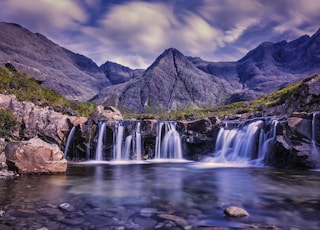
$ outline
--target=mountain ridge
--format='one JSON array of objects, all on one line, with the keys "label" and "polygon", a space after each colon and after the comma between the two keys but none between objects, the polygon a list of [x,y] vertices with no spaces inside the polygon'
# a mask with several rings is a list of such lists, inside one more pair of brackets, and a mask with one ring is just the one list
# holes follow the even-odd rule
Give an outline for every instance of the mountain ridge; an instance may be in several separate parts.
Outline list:
[{"label": "mountain ridge", "polygon": [[140,69],[135,70],[117,63],[107,61],[100,67],[89,58],[66,49],[54,43],[44,36],[38,33],[33,33],[17,24],[0,23],[0,64],[11,63],[16,67],[18,71],[25,72],[40,81],[43,86],[53,89],[70,99],[84,101],[92,101],[106,105],[115,105],[126,111],[140,112],[157,111],[167,111],[179,109],[209,107],[239,101],[255,99],[286,86],[291,83],[298,81],[312,74],[320,72],[320,28],[313,36],[304,35],[292,41],[268,42],[263,42],[236,62],[212,62],[204,60],[199,57],[187,57],[175,48],[166,49],[146,70]]},{"label": "mountain ridge", "polygon": [[0,63],[4,64],[9,62],[15,66],[18,71],[24,72],[42,82],[43,86],[53,89],[70,99],[84,101],[88,100],[98,93],[104,87],[111,84],[97,65],[90,59],[83,55],[77,54],[54,43],[43,35],[37,33],[33,33],[17,24],[6,23],[0,22]]}]

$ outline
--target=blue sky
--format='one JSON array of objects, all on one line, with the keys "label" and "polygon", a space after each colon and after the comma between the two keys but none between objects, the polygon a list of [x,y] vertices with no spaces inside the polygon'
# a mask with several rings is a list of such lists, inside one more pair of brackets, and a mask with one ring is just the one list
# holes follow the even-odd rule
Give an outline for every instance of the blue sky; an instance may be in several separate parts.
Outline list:
[{"label": "blue sky", "polygon": [[65,0],[0,0],[0,21],[17,23],[34,32],[39,32],[60,45],[90,58],[100,65],[108,60],[134,68],[147,68],[166,48],[175,47],[188,56],[197,56],[210,61],[234,61],[240,59],[250,50],[265,41],[277,42],[283,40],[292,40],[305,34],[312,35],[320,28],[320,1],[316,0],[167,0],[163,1],[157,0]]}]

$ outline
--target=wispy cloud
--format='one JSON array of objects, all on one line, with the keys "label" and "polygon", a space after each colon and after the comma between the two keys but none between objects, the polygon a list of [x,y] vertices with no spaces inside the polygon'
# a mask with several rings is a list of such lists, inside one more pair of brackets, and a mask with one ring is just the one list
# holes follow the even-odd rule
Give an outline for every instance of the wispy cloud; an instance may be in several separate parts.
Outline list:
[{"label": "wispy cloud", "polygon": [[253,48],[263,41],[279,41],[285,39],[291,40],[305,34],[313,34],[320,26],[320,2],[316,0],[272,0],[268,1],[246,0],[199,0],[195,1],[183,0],[168,1],[152,0],[111,0],[107,1],[99,0],[65,0],[61,1],[51,0],[1,0],[0,5],[0,20],[15,22],[35,32],[40,32],[52,39],[60,45],[87,56],[91,58],[99,64],[109,60],[133,67],[141,67],[145,68],[165,49],[171,47],[177,48],[187,55],[194,56],[199,56],[208,60],[236,60],[245,55],[248,50]]}]

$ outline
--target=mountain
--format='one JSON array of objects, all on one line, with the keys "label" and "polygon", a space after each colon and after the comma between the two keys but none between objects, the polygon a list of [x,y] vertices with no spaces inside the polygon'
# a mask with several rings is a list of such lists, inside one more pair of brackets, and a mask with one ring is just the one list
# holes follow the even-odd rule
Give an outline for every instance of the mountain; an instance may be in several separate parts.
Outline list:
[{"label": "mountain", "polygon": [[69,99],[86,101],[98,94],[101,89],[111,84],[99,67],[90,59],[82,55],[74,53],[57,45],[39,33],[33,33],[26,29],[16,24],[8,23],[0,23],[0,64],[10,63],[19,71],[24,72],[42,82],[42,86],[53,89]]},{"label": "mountain", "polygon": [[234,88],[225,80],[206,73],[197,68],[193,63],[178,50],[171,48],[164,51],[149,68],[145,71],[143,75],[135,78],[124,83],[107,87],[93,100],[100,104],[114,104],[120,108],[129,110],[135,112],[149,112],[162,111],[191,108],[210,107],[224,103],[225,98],[228,98],[232,93]]},{"label": "mountain", "polygon": [[239,60],[234,62],[212,62],[204,60],[199,57],[186,57],[179,51],[173,48],[165,50],[147,70],[134,70],[122,65],[108,61],[99,67],[90,59],[82,55],[74,53],[54,43],[41,34],[31,32],[16,24],[0,23],[0,66],[10,62],[19,71],[24,72],[38,80],[44,86],[55,90],[69,99],[84,101],[90,100],[105,105],[114,105],[125,111],[140,112],[151,112],[204,107],[211,107],[237,101],[254,99],[298,81],[312,74],[320,72],[320,29],[312,36],[306,35],[290,42],[282,41],[277,43],[265,42],[256,47]]},{"label": "mountain", "polygon": [[139,69],[133,70],[131,68],[112,62],[108,61],[101,65],[100,68],[104,73],[109,80],[113,85],[121,83],[128,81],[133,78],[143,75],[144,71],[143,69]]},{"label": "mountain", "polygon": [[283,41],[277,43],[265,42],[261,44],[246,55],[237,62],[211,62],[205,61],[199,58],[188,57],[198,68],[207,73],[212,74],[221,78],[226,79],[233,85],[240,83],[243,85],[243,92],[234,94],[232,100],[247,100],[256,98],[284,87],[291,83],[298,81],[314,73],[320,73],[320,29],[312,37],[305,35],[291,42]]}]

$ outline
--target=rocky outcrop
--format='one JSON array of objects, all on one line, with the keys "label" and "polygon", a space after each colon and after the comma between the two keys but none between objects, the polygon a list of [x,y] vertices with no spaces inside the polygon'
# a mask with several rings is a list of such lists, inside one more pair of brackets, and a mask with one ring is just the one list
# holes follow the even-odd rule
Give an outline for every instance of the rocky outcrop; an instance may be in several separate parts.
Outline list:
[{"label": "rocky outcrop", "polygon": [[[0,162],[6,162],[10,169],[23,174],[34,173],[56,173],[65,172],[66,168],[66,161],[61,150],[65,148],[66,141],[71,127],[76,126],[81,127],[88,119],[84,117],[67,116],[54,111],[47,107],[43,108],[39,107],[30,102],[19,102],[14,95],[6,95],[0,94],[0,109],[8,109],[12,112],[19,124],[14,127],[11,134],[11,141],[4,141],[0,142]],[[20,142],[12,140],[24,140]],[[5,158],[3,154],[3,149],[5,153]]]},{"label": "rocky outcrop", "polygon": [[22,102],[18,101],[14,95],[6,95],[0,94],[0,109],[10,109],[13,113],[17,120],[19,124],[13,132],[13,136],[18,139],[22,139],[27,140],[35,137],[39,137],[49,143],[56,144],[62,148],[65,144],[68,132],[73,125],[83,124],[88,118],[64,115],[54,111],[47,107],[43,108],[36,106],[30,102]]},{"label": "rocky outcrop", "polygon": [[220,119],[216,117],[208,117],[210,118],[201,119],[190,121],[179,121],[180,126],[181,128],[180,132],[182,133],[182,138],[185,144],[185,149],[186,155],[189,159],[196,160],[201,160],[202,158],[210,153],[214,152],[216,139],[218,134],[219,130]]},{"label": "rocky outcrop", "polygon": [[107,120],[109,126],[113,126],[117,120],[122,120],[123,118],[121,113],[120,110],[112,106],[108,106],[106,107],[99,105],[101,106],[98,106],[91,116],[91,119],[95,120],[95,121],[97,124],[99,120]]},{"label": "rocky outcrop", "polygon": [[316,112],[312,113],[301,113],[295,112],[285,120],[280,122],[277,130],[277,134],[275,142],[267,160],[268,164],[281,168],[319,168],[320,164],[320,126],[319,113]]},{"label": "rocky outcrop", "polygon": [[39,138],[34,138],[27,141],[15,142],[11,142],[6,145],[5,149],[6,161],[9,169],[17,172],[20,174],[45,174],[62,173],[66,172],[67,166],[67,162],[58,146],[54,144],[50,144],[44,141]]}]

